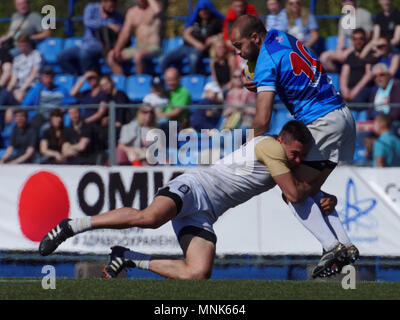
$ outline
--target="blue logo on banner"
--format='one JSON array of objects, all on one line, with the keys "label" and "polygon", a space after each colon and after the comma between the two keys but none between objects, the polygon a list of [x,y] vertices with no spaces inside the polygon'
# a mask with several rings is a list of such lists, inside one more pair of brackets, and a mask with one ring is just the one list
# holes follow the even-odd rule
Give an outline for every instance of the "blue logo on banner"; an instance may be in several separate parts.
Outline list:
[{"label": "blue logo on banner", "polygon": [[[340,213],[344,227],[349,231],[358,235],[355,237],[351,236],[352,240],[368,242],[374,242],[378,240],[375,236],[371,237],[371,233],[372,229],[376,228],[378,223],[371,214],[377,203],[377,200],[373,198],[365,198],[359,199],[356,185],[353,180],[354,179],[349,178],[346,188],[345,203],[344,207]],[[363,229],[369,231],[367,234],[360,235]]]}]

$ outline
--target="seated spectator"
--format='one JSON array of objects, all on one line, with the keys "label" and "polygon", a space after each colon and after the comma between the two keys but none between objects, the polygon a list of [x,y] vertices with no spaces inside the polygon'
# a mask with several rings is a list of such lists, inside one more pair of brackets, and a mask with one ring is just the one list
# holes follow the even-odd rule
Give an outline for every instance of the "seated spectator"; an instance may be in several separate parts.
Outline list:
[{"label": "seated spectator", "polygon": [[[106,116],[107,112],[106,104],[108,103],[109,99],[108,95],[101,90],[100,83],[100,73],[95,69],[86,71],[84,75],[77,81],[71,90],[69,94],[77,99],[79,104],[88,106],[92,105],[99,105],[98,109],[92,107],[86,108],[84,114],[82,115],[85,123],[89,123],[100,124],[102,119],[102,118]],[[80,90],[85,82],[87,80],[91,88],[82,92]]]},{"label": "seated spectator", "polygon": [[294,36],[308,47],[312,49],[317,42],[319,38],[318,25],[314,15],[310,13],[309,9],[305,7],[302,0],[288,0],[286,4],[286,12],[287,18],[283,30]]},{"label": "seated spectator", "polygon": [[367,40],[370,38],[373,28],[373,22],[371,13],[365,9],[361,8],[357,6],[356,0],[342,0],[342,7],[351,6],[355,8],[355,29],[348,27],[346,29],[346,24],[344,20],[346,16],[344,15],[339,19],[338,30],[338,38],[336,50],[331,50],[323,52],[320,57],[322,64],[327,72],[337,73],[341,70],[337,66],[344,63],[350,53],[354,50],[353,43],[351,43],[352,36],[352,32],[356,29],[362,28],[365,32],[365,36]]},{"label": "seated spectator", "polygon": [[188,57],[190,68],[190,73],[193,74],[204,73],[204,68],[201,67],[202,58],[208,56],[208,51],[212,44],[217,38],[222,31],[222,27],[223,15],[216,10],[210,0],[199,0],[196,5],[192,13],[188,18],[185,25],[185,29],[183,34],[184,44],[172,50],[161,56],[159,61],[161,69],[164,71],[171,65],[181,65],[183,59]]},{"label": "seated spectator", "polygon": [[180,85],[180,76],[179,71],[175,68],[172,67],[165,70],[164,75],[166,83],[168,87],[167,95],[169,100],[167,107],[161,110],[156,111],[159,124],[162,129],[167,130],[168,126],[168,121],[177,121],[179,130],[187,127],[188,123],[189,110],[182,107],[188,106],[191,102],[190,94],[188,90]]},{"label": "seated spectator", "polygon": [[16,12],[11,17],[11,22],[9,28],[4,35],[0,37],[0,56],[4,53],[10,53],[13,57],[17,56],[20,52],[19,48],[15,46],[18,38],[21,34],[26,34],[32,42],[40,41],[50,37],[51,33],[50,29],[43,29],[42,21],[42,17],[38,12],[31,12],[29,0],[14,0],[14,5]]},{"label": "seated spectator", "polygon": [[62,153],[62,146],[65,139],[65,135],[63,121],[63,113],[61,109],[53,109],[50,114],[49,127],[44,131],[43,135],[40,140],[39,145],[39,151],[41,156],[40,163],[43,164],[62,164],[66,163],[66,157]]},{"label": "seated spectator", "polygon": [[256,97],[255,93],[248,90],[244,87],[243,83],[242,70],[240,69],[236,69],[233,75],[233,88],[229,90],[226,96],[225,101],[226,108],[222,114],[227,118],[223,126],[224,129],[233,129],[237,128],[241,126],[245,128],[250,128],[255,114],[255,108],[249,105],[254,105]]},{"label": "seated spectator", "polygon": [[0,160],[0,164],[8,163],[9,164],[13,164],[32,163],[35,161],[35,157],[37,144],[37,134],[35,130],[31,128],[27,120],[27,114],[26,110],[20,109],[14,110],[15,118],[15,126],[11,134],[10,143],[5,152],[3,156]]},{"label": "seated spectator", "polygon": [[231,51],[229,51],[228,47],[224,41],[221,39],[214,42],[212,47],[211,54],[210,67],[212,76],[214,81],[222,88],[226,91],[232,87],[232,79],[233,73],[236,67],[236,59]]},{"label": "seated spectator", "polygon": [[[221,109],[213,108],[208,109],[198,108],[194,108],[191,114],[190,119],[190,126],[194,128],[196,131],[201,132],[202,129],[206,129],[208,130],[216,128],[220,120],[221,114]],[[202,99],[195,104],[197,105],[221,105],[223,102],[223,92],[218,83],[214,82],[210,82],[205,85],[203,93]]]},{"label": "seated spectator", "polygon": [[391,167],[400,166],[400,140],[397,136],[390,132],[391,129],[392,119],[389,115],[383,114],[379,114],[375,119],[375,127],[374,131],[378,137],[373,146],[373,167]]},{"label": "seated spectator", "polygon": [[39,131],[43,125],[48,126],[48,122],[50,115],[50,109],[59,107],[74,103],[75,100],[70,96],[68,91],[64,87],[56,85],[54,82],[54,71],[51,66],[43,66],[40,72],[40,81],[29,90],[22,103],[23,106],[40,106],[31,120],[31,126],[35,129]]},{"label": "seated spectator", "polygon": [[[19,103],[21,103],[28,89],[37,82],[42,59],[39,51],[34,49],[28,35],[23,34],[18,38],[17,43],[19,49],[21,53],[14,58],[11,78],[7,86],[8,95],[12,94],[15,100]],[[3,101],[0,101],[0,105],[3,105]]]},{"label": "seated spectator", "polygon": [[67,164],[85,165],[96,164],[97,158],[97,153],[95,145],[95,134],[92,126],[85,123],[81,117],[80,110],[79,108],[68,108],[68,113],[71,123],[69,127],[65,128],[65,139],[62,145],[62,155],[67,158]]},{"label": "seated spectator", "polygon": [[145,163],[146,155],[146,151],[150,143],[146,141],[146,136],[149,130],[155,127],[156,121],[154,108],[148,105],[143,105],[138,111],[135,119],[131,120],[129,123],[122,126],[121,132],[116,151],[116,161],[118,165],[135,165],[139,166]]},{"label": "seated spectator", "polygon": [[6,87],[7,84],[11,78],[12,72],[12,65],[13,59],[11,55],[7,52],[2,52],[0,47],[0,89],[4,87]]},{"label": "seated spectator", "polygon": [[279,0],[267,0],[266,2],[266,6],[269,12],[269,13],[266,18],[265,25],[267,29],[268,30],[272,29],[285,30],[285,26],[287,19],[286,13],[286,9],[281,9],[281,5]]},{"label": "seated spectator", "polygon": [[375,83],[377,87],[372,93],[370,98],[370,102],[374,104],[374,108],[369,108],[367,117],[370,121],[374,119],[378,113],[390,114],[393,120],[400,121],[400,108],[396,107],[391,108],[389,103],[400,103],[400,80],[392,77],[387,66],[382,63],[378,63],[372,68],[372,72],[374,79]]},{"label": "seated spectator", "polygon": [[381,37],[375,40],[370,41],[365,47],[361,53],[359,58],[363,59],[367,57],[371,53],[376,58],[378,63],[383,63],[387,65],[389,69],[390,74],[394,77],[399,78],[400,76],[399,65],[400,67],[400,55],[392,52],[392,49],[388,38]]},{"label": "seated spectator", "polygon": [[[142,74],[145,70],[145,63],[146,57],[159,53],[161,46],[160,34],[162,6],[157,0],[138,0],[135,6],[127,10],[124,24],[122,30],[119,35],[115,47],[107,54],[107,62],[111,69],[113,74],[123,74],[124,70],[121,64],[126,61],[133,60],[135,64],[137,74]],[[134,29],[135,46],[127,49],[126,47]]]},{"label": "seated spectator", "polygon": [[169,100],[166,96],[165,87],[164,82],[161,77],[155,75],[152,79],[152,85],[150,93],[149,93],[144,97],[143,102],[144,103],[149,105],[155,108],[163,108],[167,106]]},{"label": "seated spectator", "polygon": [[365,58],[361,60],[360,55],[366,44],[366,32],[362,29],[357,29],[353,31],[352,39],[354,46],[354,51],[347,58],[342,68],[340,76],[340,85],[342,97],[349,102],[368,102],[372,85],[372,71],[371,73],[372,66],[376,61],[371,54]]},{"label": "seated spectator", "polygon": [[116,40],[118,34],[121,30],[123,22],[123,16],[115,10],[116,6],[116,0],[100,0],[100,2],[94,3],[90,3],[85,7],[83,16],[84,32],[83,40],[81,45],[65,49],[59,54],[58,61],[64,73],[68,73],[76,75],[85,73],[88,70],[95,68],[100,69],[99,60],[102,56],[103,52],[114,46],[114,43],[110,44],[105,41],[107,37],[112,40]]},{"label": "seated spectator", "polygon": [[248,4],[246,0],[233,0],[231,3],[230,7],[228,10],[223,22],[223,37],[225,41],[229,46],[230,44],[230,38],[229,36],[231,27],[237,18],[245,14],[248,14],[258,16],[257,10],[255,6],[251,4]]},{"label": "seated spectator", "polygon": [[[131,102],[125,92],[117,89],[113,81],[109,75],[103,75],[100,80],[100,87],[103,92],[108,95],[108,101],[117,104],[130,104]],[[132,115],[133,110],[126,108],[120,107],[122,108],[116,107],[116,121],[115,126],[116,124],[117,129],[120,129],[122,125],[129,122],[129,119],[132,119],[131,113]],[[104,122],[108,124],[108,119]]]},{"label": "seated spectator", "polygon": [[383,10],[377,14],[374,21],[373,38],[375,40],[382,37],[389,39],[390,45],[394,47],[398,47],[400,40],[400,12],[392,6],[392,0],[377,0]]}]

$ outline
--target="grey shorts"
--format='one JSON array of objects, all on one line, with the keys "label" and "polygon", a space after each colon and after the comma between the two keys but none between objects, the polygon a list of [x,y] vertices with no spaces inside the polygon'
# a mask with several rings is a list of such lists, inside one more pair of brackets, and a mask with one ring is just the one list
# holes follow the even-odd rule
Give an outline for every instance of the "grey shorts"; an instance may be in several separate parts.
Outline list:
[{"label": "grey shorts", "polygon": [[203,187],[192,174],[183,174],[168,182],[164,187],[163,187],[158,190],[155,196],[161,195],[170,197],[177,204],[178,212],[177,216],[171,221],[175,233],[178,239],[183,235],[182,233],[188,232],[193,235],[196,235],[216,243],[216,237],[213,225],[216,220],[210,203]]},{"label": "grey shorts", "polygon": [[322,117],[317,119],[306,126],[311,132],[313,139],[310,146],[310,149],[304,161],[321,161],[328,160],[337,164],[340,161],[352,161],[354,156],[356,136],[356,125],[351,113],[347,106],[334,110]]}]

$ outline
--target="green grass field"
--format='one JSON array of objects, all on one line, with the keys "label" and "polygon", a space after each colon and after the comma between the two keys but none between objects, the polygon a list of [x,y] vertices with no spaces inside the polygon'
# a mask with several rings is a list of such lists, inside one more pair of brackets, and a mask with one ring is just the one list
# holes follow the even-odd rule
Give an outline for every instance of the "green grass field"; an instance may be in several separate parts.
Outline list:
[{"label": "green grass field", "polygon": [[361,300],[380,299],[387,300],[400,299],[400,283],[378,282],[358,282],[355,290],[344,290],[339,282],[287,281],[235,280],[219,280],[195,281],[140,279],[56,279],[56,289],[43,290],[40,279],[24,278],[0,278],[0,300],[15,299],[22,300],[26,299],[79,300],[115,299],[120,300],[124,299],[135,300],[194,300],[198,299],[205,300],[258,300],[329,299],[354,299]]}]

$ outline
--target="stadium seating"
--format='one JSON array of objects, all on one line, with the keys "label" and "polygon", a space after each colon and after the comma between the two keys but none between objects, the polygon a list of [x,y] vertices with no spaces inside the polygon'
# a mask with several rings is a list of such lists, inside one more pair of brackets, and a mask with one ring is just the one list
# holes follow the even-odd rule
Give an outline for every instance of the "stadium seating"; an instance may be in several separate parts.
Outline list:
[{"label": "stadium seating", "polygon": [[193,75],[187,75],[182,77],[180,82],[182,86],[186,88],[190,93],[192,101],[195,102],[199,101],[202,98],[203,90],[205,83],[205,75],[195,74]]},{"label": "stadium seating", "polygon": [[69,37],[71,38],[66,38],[64,42],[64,49],[67,49],[71,47],[78,46],[82,43],[82,38],[80,37]]},{"label": "stadium seating", "polygon": [[122,75],[112,74],[111,77],[114,83],[116,88],[121,91],[126,91],[126,76]]},{"label": "stadium seating", "polygon": [[40,42],[37,46],[37,51],[38,49],[41,53],[44,61],[49,64],[53,64],[57,63],[57,58],[59,53],[60,53],[64,46],[64,40],[60,38],[48,38]]},{"label": "stadium seating", "polygon": [[54,79],[55,84],[63,87],[69,91],[71,90],[74,84],[74,76],[69,74],[60,74],[55,76],[55,81]]},{"label": "stadium seating", "polygon": [[328,36],[325,40],[325,50],[336,50],[338,38],[337,34],[332,36]]},{"label": "stadium seating", "polygon": [[145,96],[145,95],[149,93],[151,89],[151,84],[152,76],[144,74],[145,75],[132,75],[127,78],[127,82],[126,86],[127,94],[130,100],[134,102],[142,102],[142,101]]}]

